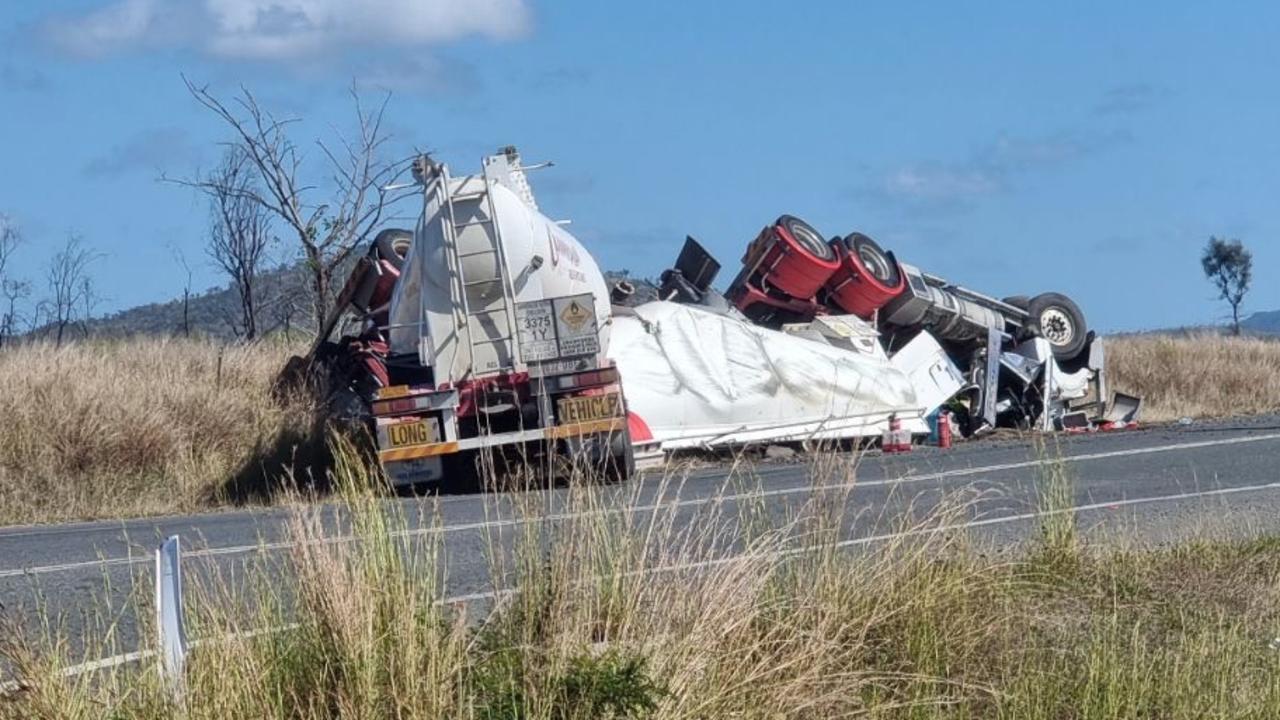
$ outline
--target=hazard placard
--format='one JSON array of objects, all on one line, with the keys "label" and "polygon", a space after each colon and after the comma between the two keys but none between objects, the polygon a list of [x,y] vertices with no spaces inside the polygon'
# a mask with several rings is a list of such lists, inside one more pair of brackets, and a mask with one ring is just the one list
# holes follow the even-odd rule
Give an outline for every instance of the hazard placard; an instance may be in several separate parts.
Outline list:
[{"label": "hazard placard", "polygon": [[560,319],[569,327],[576,331],[580,330],[584,324],[594,319],[593,312],[575,298],[571,298],[559,313]]},{"label": "hazard placard", "polygon": [[567,297],[518,303],[516,307],[516,318],[521,359],[526,363],[539,363],[598,354],[600,347],[593,295],[584,294]]},{"label": "hazard placard", "polygon": [[556,334],[555,309],[551,300],[539,300],[516,304],[516,323],[521,357],[525,363],[556,359],[560,356]]},{"label": "hazard placard", "polygon": [[570,357],[600,353],[597,319],[595,313],[593,294],[583,294],[579,295],[553,299],[555,311],[557,337],[560,357]]}]

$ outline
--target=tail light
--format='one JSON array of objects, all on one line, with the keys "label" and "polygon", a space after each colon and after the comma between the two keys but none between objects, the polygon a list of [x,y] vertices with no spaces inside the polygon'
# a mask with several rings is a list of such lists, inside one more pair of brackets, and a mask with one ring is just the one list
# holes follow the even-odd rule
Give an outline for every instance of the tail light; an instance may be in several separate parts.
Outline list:
[{"label": "tail light", "polygon": [[581,389],[590,387],[614,384],[620,380],[616,368],[610,367],[584,372],[545,377],[540,380],[540,388],[542,392],[557,393]]},{"label": "tail light", "polygon": [[458,393],[452,390],[444,391],[435,391],[428,389],[412,388],[405,386],[393,386],[379,390],[377,398],[370,404],[374,416],[391,416],[431,411],[454,407],[458,404]]}]

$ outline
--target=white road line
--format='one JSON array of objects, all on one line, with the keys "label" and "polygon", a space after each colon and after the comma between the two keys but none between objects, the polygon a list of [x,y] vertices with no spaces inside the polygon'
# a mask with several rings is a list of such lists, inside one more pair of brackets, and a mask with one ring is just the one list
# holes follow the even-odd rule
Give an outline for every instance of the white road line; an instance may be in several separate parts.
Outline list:
[{"label": "white road line", "polygon": [[[835,490],[962,478],[989,473],[1045,466],[1059,461],[1073,463],[1194,449],[1251,443],[1280,439],[1280,433],[1156,446],[1006,463],[923,474],[913,474],[893,479],[858,481],[822,486],[827,490]],[[757,498],[774,497],[810,492],[814,488],[809,483],[798,486],[731,494],[716,494],[705,497],[586,512],[553,514],[531,519],[525,518],[499,519],[399,531],[392,534],[397,537],[409,537],[433,534],[515,526],[529,522],[556,522],[624,512],[638,513]],[[131,555],[126,557],[104,558],[32,567],[0,570],[0,579],[63,572],[81,569],[147,564],[153,561],[150,555]],[[288,549],[298,544],[289,540],[193,550],[184,553],[184,558],[193,559]],[[356,541],[356,536],[343,535],[325,539],[326,543],[342,543]]]},{"label": "white road line", "polygon": [[[82,674],[110,668],[143,660],[154,656],[156,652],[149,650],[143,650],[109,657],[63,668],[58,674],[64,677],[75,677]],[[24,685],[16,681],[0,682],[0,697],[11,694],[23,689]]]},{"label": "white road line", "polygon": [[[1002,516],[901,532],[854,538],[836,543],[833,547],[842,548],[869,545],[901,539],[982,527],[1014,523],[1063,514],[1246,493],[1280,489],[1280,481],[1266,484],[1209,490],[1078,505],[1067,508]],[[654,567],[635,573],[641,575],[652,575],[700,569],[733,563],[747,557],[773,559],[804,554],[820,549],[825,546],[804,546],[789,549],[752,555],[734,555],[703,561]],[[68,677],[146,659],[154,655],[154,651],[140,651],[106,658],[64,668],[60,674]],[[496,599],[514,594],[515,588],[501,589],[449,596],[441,600],[440,604],[464,604],[470,602]],[[248,637],[295,628],[296,624],[243,633],[238,637]],[[18,682],[0,682],[0,695],[14,692],[22,688]],[[192,640],[191,647],[206,643],[208,639]]]}]

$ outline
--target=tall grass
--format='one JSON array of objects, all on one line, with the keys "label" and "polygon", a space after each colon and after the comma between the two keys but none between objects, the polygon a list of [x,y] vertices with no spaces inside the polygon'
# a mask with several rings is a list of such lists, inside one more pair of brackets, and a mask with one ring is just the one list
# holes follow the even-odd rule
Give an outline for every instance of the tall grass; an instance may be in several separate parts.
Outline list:
[{"label": "tall grass", "polygon": [[219,492],[230,480],[279,471],[278,460],[307,435],[309,415],[298,403],[280,406],[271,400],[270,385],[290,349],[270,342],[243,347],[196,340],[136,339],[77,342],[57,348],[46,342],[7,347],[0,354],[0,524],[185,511],[208,507],[224,499]]},{"label": "tall grass", "polygon": [[903,532],[875,546],[840,547],[861,520],[846,514],[848,467],[829,458],[812,464],[812,497],[786,512],[760,501],[677,505],[679,478],[664,478],[656,511],[625,511],[643,502],[633,487],[613,488],[580,481],[562,493],[534,492],[517,496],[486,541],[491,596],[451,602],[444,558],[454,549],[445,534],[407,527],[400,504],[385,504],[367,489],[380,484],[342,450],[335,472],[357,541],[336,543],[313,509],[298,508],[290,529],[294,547],[286,556],[251,567],[241,579],[215,573],[193,575],[188,591],[194,636],[214,638],[193,649],[184,700],[175,705],[146,666],[104,671],[91,681],[59,674],[70,658],[56,629],[36,641],[0,643],[0,653],[17,666],[27,689],[0,705],[0,718],[719,718],[1088,718],[1273,717],[1280,706],[1280,654],[1266,645],[1280,623],[1280,543],[1273,541],[1116,552],[1089,548],[1061,525],[1066,475],[1045,491],[1039,549],[1013,560],[991,560],[981,538],[930,529],[952,526],[971,509],[948,501],[904,521]]},{"label": "tall grass", "polygon": [[[309,464],[308,452],[315,450],[312,416],[303,403],[274,404],[268,389],[291,349],[273,342],[234,347],[204,340],[142,339],[72,342],[59,349],[46,342],[12,346],[0,350],[0,524],[182,512],[218,507],[233,502],[269,500],[281,477],[324,471]],[[1108,340],[1110,370],[1114,388],[1146,397],[1145,419],[1159,421],[1185,416],[1218,417],[1280,410],[1280,343],[1208,334],[1188,337],[1123,337]]]},{"label": "tall grass", "polygon": [[1196,418],[1239,416],[1280,411],[1280,342],[1259,337],[1235,337],[1211,333],[1175,336],[1161,335],[1116,337],[1107,339],[1108,365],[1113,388],[1144,397],[1143,419],[1155,421],[1173,420],[1186,416]]}]

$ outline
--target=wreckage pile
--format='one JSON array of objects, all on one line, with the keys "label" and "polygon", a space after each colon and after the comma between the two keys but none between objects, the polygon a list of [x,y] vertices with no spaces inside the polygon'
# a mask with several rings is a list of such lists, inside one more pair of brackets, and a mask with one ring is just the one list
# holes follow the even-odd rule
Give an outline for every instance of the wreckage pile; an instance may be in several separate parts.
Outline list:
[{"label": "wreckage pile", "polygon": [[[863,372],[851,381],[808,379],[829,399],[840,395],[839,390],[866,383],[890,390],[900,369],[912,377],[915,400],[899,397],[902,407],[891,409],[892,400],[862,397],[860,406],[832,407],[818,424],[801,422],[785,439],[843,436],[830,425],[860,414],[875,419],[869,425],[879,427],[886,414],[904,419],[916,433],[944,406],[958,418],[960,432],[967,436],[1002,427],[1068,430],[1127,425],[1136,419],[1139,400],[1122,395],[1107,400],[1103,343],[1088,329],[1082,312],[1074,302],[1058,292],[1000,300],[960,287],[901,261],[865,234],[855,232],[828,240],[813,225],[786,214],[764,228],[748,246],[739,272],[723,295],[711,287],[721,265],[690,237],[673,267],[662,275],[660,298],[723,314],[778,333],[848,347],[888,365],[879,372]],[[769,337],[761,349],[776,348],[780,337]],[[618,362],[625,367],[629,361],[618,353]]]},{"label": "wreckage pile", "polygon": [[[1102,347],[1074,302],[1056,292],[998,300],[947,282],[899,260],[861,232],[830,238],[791,214],[778,217],[749,243],[736,277],[723,293],[713,287],[721,264],[689,237],[672,268],[663,273],[656,298],[636,303],[634,286],[624,280],[609,283],[588,251],[563,225],[541,214],[519,156],[510,146],[484,159],[479,174],[453,178],[446,166],[422,155],[413,167],[423,191],[423,210],[415,231],[388,229],[378,236],[352,274],[310,354],[290,362],[292,374],[321,374],[334,413],[371,429],[383,467],[396,485],[439,481],[474,468],[477,453],[500,451],[525,463],[548,454],[579,457],[618,477],[631,474],[637,452],[769,442],[876,438],[891,430],[890,447],[907,446],[945,411],[966,437],[1000,427],[1082,429],[1131,423],[1140,405],[1134,397],[1108,400]],[[341,340],[327,339],[345,318]]]}]

